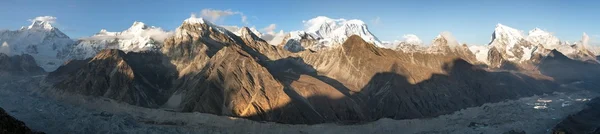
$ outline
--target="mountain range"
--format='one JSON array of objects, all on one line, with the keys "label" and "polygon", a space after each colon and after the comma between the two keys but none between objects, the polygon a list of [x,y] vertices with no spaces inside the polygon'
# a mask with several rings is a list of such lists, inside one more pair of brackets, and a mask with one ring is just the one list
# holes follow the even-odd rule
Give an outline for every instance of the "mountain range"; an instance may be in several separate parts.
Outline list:
[{"label": "mountain range", "polygon": [[[172,109],[179,112],[198,112],[246,118],[253,120],[297,124],[310,124],[331,122],[344,123],[361,123],[385,118],[400,119],[426,118],[447,114],[465,108],[478,106],[489,103],[571,89],[560,85],[578,82],[580,88],[595,89],[600,79],[600,65],[597,58],[588,47],[589,38],[584,33],[582,41],[572,44],[562,42],[551,34],[536,28],[526,36],[520,31],[501,24],[497,25],[492,35],[492,41],[486,46],[469,46],[461,43],[449,32],[442,32],[426,47],[416,35],[407,35],[403,41],[385,42],[379,41],[368,29],[367,25],[359,20],[333,19],[321,16],[307,21],[307,30],[287,33],[280,32],[275,35],[258,33],[256,29],[246,27],[238,28],[220,26],[204,19],[193,16],[183,21],[175,31],[169,32],[137,22],[123,32],[110,32],[103,30],[93,36],[74,41],[46,22],[34,22],[31,27],[15,31],[1,31],[0,42],[8,45],[2,45],[0,63],[10,64],[6,67],[0,65],[0,72],[20,74],[16,71],[37,73],[35,64],[40,65],[48,73],[45,79],[49,90],[103,97],[142,107]],[[25,58],[9,58],[19,56]]]}]

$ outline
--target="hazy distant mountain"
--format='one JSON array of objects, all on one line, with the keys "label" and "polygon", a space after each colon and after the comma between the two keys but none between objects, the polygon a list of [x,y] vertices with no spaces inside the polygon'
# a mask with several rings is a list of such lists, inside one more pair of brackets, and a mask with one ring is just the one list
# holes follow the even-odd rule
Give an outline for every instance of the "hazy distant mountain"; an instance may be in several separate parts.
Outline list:
[{"label": "hazy distant mountain", "polygon": [[83,59],[93,57],[97,53],[104,49],[118,49],[127,52],[154,51],[158,50],[162,47],[162,43],[165,38],[169,37],[171,33],[165,31],[160,28],[148,26],[142,22],[134,22],[131,27],[124,31],[120,32],[109,32],[103,29],[98,33],[90,37],[81,38],[78,43],[74,47],[71,54],[72,58],[79,59]]},{"label": "hazy distant mountain", "polygon": [[[581,41],[574,44],[569,44],[561,41],[550,33],[537,28],[530,31],[528,35],[525,36],[521,31],[498,23],[492,36],[492,40],[488,46],[470,46],[470,50],[475,54],[478,61],[485,63],[494,67],[498,67],[504,61],[500,60],[491,61],[500,57],[504,60],[515,63],[537,62],[536,55],[546,55],[555,49],[573,59],[584,61],[592,60],[597,62],[591,51],[587,49],[589,37],[584,33]],[[490,49],[495,49],[494,51],[490,51]]]}]

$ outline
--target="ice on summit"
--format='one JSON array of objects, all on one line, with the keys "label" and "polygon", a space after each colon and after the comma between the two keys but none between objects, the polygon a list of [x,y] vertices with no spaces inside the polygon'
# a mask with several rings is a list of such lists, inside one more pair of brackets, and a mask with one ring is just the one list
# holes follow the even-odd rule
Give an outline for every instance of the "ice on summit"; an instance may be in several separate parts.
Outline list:
[{"label": "ice on summit", "polygon": [[584,34],[581,41],[573,45],[566,42],[561,42],[557,37],[546,31],[539,28],[535,28],[529,31],[526,36],[519,30],[500,24],[499,23],[496,27],[492,36],[492,40],[489,44],[489,46],[472,46],[468,48],[476,55],[477,60],[485,63],[489,63],[487,58],[489,49],[497,49],[507,60],[515,62],[529,61],[534,54],[540,54],[544,55],[554,49],[572,58],[578,58],[585,57],[583,58],[593,59],[593,57],[589,57],[589,52],[586,47],[587,42],[589,39],[585,33]]},{"label": "ice on summit", "polygon": [[545,31],[538,28],[536,28],[530,31],[526,39],[534,45],[540,45],[547,49],[558,49],[556,48],[560,47],[561,43],[559,39],[551,34],[551,33]]},{"label": "ice on summit", "polygon": [[152,26],[148,26],[142,22],[135,21],[131,27],[121,32],[108,32],[107,30],[103,29],[95,35],[90,37],[81,38],[78,44],[74,46],[73,50],[71,54],[72,58],[79,59],[83,59],[88,58],[94,56],[98,52],[104,49],[119,49],[128,52],[153,51],[159,49],[162,45],[163,40],[170,36],[173,33],[165,31],[160,28]]},{"label": "ice on summit", "polygon": [[[353,35],[357,35],[364,39],[367,42],[372,43],[379,47],[384,47],[382,43],[369,31],[367,25],[363,21],[354,19],[350,20],[342,19],[334,19],[323,16],[319,16],[314,18],[307,21],[303,21],[306,30],[300,31],[296,31],[290,32],[288,39],[283,47],[291,51],[300,51],[306,49],[317,50],[336,47],[341,46],[346,39]],[[308,44],[303,44],[300,40],[308,37],[315,41]],[[296,50],[290,50],[290,48],[294,48]]]},{"label": "ice on summit", "polygon": [[52,26],[52,24],[56,18],[51,16],[41,16],[31,20],[31,25],[22,28],[18,30],[12,31],[8,30],[0,31],[0,42],[3,44],[0,47],[0,52],[9,55],[13,55],[28,54],[35,58],[37,64],[46,71],[53,71],[61,65],[62,63],[68,59],[68,52],[74,41],[58,29]]},{"label": "ice on summit", "polygon": [[196,17],[196,16],[195,14],[191,14],[190,18],[189,18],[183,21],[190,24],[197,24],[195,23],[204,24],[205,22],[205,20],[204,19],[200,17],[201,18]]}]

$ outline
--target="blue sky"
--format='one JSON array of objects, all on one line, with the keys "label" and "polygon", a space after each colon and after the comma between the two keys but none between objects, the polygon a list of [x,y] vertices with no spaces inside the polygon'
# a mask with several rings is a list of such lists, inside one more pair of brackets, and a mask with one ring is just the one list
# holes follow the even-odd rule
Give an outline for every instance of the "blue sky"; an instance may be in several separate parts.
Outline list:
[{"label": "blue sky", "polygon": [[[332,18],[359,19],[367,23],[371,32],[381,40],[388,41],[400,39],[403,34],[415,34],[427,43],[442,31],[450,31],[461,42],[480,45],[488,43],[496,24],[501,23],[526,32],[536,27],[552,32],[562,40],[579,41],[583,32],[591,36],[593,43],[597,44],[600,37],[600,1],[592,0],[587,1],[543,0],[479,0],[475,1],[445,0],[412,0],[408,1],[398,0],[388,0],[384,1],[374,0],[271,0],[267,1],[253,0],[1,0],[0,7],[0,29],[9,29],[14,30],[30,24],[27,20],[40,16],[53,16],[57,18],[55,25],[67,34],[73,38],[90,36],[102,29],[110,31],[121,31],[127,28],[135,21],[139,21],[168,30],[173,30],[181,24],[192,13],[200,14],[203,9],[228,10],[236,14],[228,16],[221,16],[215,23],[222,25],[253,26],[260,29],[275,23],[277,31],[281,30],[288,31],[305,29],[302,22],[318,16],[326,16]],[[242,22],[242,15],[247,17],[246,22]]]}]

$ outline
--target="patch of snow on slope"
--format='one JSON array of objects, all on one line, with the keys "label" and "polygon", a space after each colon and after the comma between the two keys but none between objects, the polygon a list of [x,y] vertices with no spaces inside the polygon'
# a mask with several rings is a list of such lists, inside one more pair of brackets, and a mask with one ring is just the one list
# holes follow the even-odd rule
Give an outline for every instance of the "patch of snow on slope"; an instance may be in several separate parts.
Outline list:
[{"label": "patch of snow on slope", "polygon": [[530,30],[528,35],[527,38],[528,41],[535,45],[540,45],[547,49],[556,49],[561,46],[561,43],[559,39],[551,34],[551,33],[544,31],[538,28],[534,28],[536,29]]},{"label": "patch of snow on slope", "polygon": [[490,49],[489,46],[483,46],[476,45],[472,46],[469,46],[469,50],[474,54],[475,54],[477,60],[483,63],[488,64],[489,64],[488,57],[488,53]]}]

